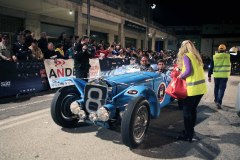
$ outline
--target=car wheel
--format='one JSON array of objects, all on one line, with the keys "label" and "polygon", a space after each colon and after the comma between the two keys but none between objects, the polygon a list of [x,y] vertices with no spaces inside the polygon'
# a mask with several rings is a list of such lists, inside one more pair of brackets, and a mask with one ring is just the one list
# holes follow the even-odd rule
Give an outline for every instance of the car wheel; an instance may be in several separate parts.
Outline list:
[{"label": "car wheel", "polygon": [[139,97],[135,99],[131,101],[130,101],[127,107],[124,112],[122,119],[121,126],[121,130],[122,140],[124,144],[131,148],[134,148],[138,146],[142,143],[147,131],[149,124],[150,120],[149,105],[148,101],[143,97]]},{"label": "car wheel", "polygon": [[51,105],[51,115],[54,122],[60,126],[68,128],[74,127],[78,122],[78,121],[77,117],[73,114],[72,113],[70,109],[70,104],[76,100],[78,100],[80,96],[79,92],[77,90],[74,86],[68,86],[60,89],[56,92],[53,98]]}]

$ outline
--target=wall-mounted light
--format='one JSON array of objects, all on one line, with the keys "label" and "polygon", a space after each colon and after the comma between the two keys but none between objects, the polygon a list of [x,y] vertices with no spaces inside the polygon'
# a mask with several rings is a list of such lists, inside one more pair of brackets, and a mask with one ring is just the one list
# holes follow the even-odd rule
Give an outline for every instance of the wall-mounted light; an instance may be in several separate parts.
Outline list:
[{"label": "wall-mounted light", "polygon": [[71,11],[70,9],[69,14],[72,15],[73,13],[72,9]]},{"label": "wall-mounted light", "polygon": [[151,6],[151,9],[155,9],[156,8],[156,4],[153,3]]}]

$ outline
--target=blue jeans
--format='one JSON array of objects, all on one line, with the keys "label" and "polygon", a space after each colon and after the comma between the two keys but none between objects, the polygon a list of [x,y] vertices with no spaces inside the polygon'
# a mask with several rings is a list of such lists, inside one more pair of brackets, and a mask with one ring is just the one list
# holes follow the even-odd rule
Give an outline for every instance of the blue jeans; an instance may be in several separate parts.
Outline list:
[{"label": "blue jeans", "polygon": [[222,101],[225,91],[228,79],[229,78],[214,78],[215,85],[214,90],[214,94],[215,100],[214,100],[215,102],[220,104],[221,106],[222,102]]}]

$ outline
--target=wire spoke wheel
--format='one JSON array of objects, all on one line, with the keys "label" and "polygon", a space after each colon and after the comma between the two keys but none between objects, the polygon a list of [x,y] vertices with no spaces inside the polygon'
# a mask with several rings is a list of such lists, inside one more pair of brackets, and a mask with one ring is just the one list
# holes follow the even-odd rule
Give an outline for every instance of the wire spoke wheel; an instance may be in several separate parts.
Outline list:
[{"label": "wire spoke wheel", "polygon": [[123,143],[131,148],[134,148],[140,145],[143,141],[145,136],[150,122],[150,118],[149,103],[144,97],[140,96],[141,97],[138,97],[129,102],[127,108],[124,112],[121,124],[121,129],[122,139]]},{"label": "wire spoke wheel", "polygon": [[136,117],[134,122],[133,131],[133,135],[136,142],[139,142],[140,138],[141,140],[143,136],[144,136],[146,128],[147,128],[148,120],[148,111],[147,106],[143,105],[137,110],[137,112]]}]

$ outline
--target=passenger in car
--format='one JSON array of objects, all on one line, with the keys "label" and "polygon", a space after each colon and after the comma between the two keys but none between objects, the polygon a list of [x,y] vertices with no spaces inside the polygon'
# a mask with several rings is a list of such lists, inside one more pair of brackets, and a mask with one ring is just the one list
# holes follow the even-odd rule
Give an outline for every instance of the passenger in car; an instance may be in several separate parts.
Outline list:
[{"label": "passenger in car", "polygon": [[157,69],[156,73],[160,74],[163,79],[165,79],[165,81],[169,84],[170,83],[172,79],[170,75],[171,75],[171,71],[167,70],[165,67],[165,61],[163,59],[159,59],[161,60],[158,60],[157,65]]},{"label": "passenger in car", "polygon": [[159,61],[158,59],[157,65],[157,69],[159,70],[155,71],[160,74],[161,73],[162,73],[166,74],[168,70],[165,68],[165,61],[161,59]]}]

